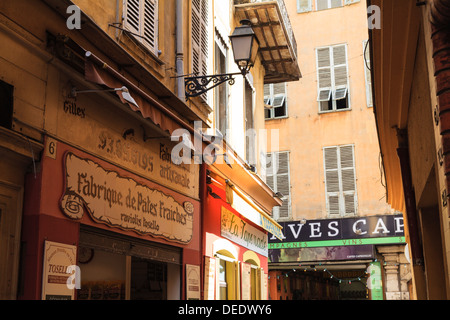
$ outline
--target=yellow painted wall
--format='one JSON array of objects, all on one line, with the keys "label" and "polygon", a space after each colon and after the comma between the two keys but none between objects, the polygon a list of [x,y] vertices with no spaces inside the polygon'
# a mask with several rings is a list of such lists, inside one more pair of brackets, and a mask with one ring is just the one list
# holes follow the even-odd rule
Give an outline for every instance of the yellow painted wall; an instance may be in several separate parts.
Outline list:
[{"label": "yellow painted wall", "polygon": [[[299,62],[303,77],[297,82],[287,83],[289,118],[266,121],[266,129],[279,129],[280,141],[279,151],[290,150],[290,167],[292,218],[322,219],[327,217],[325,186],[324,179],[323,147],[346,144],[354,144],[357,185],[358,209],[359,215],[389,214],[392,210],[386,205],[385,190],[381,183],[381,168],[379,160],[379,149],[373,109],[367,106],[363,51],[363,41],[368,39],[366,4],[364,0],[355,4],[338,8],[304,13],[297,13],[296,1],[285,1],[298,45]],[[317,98],[316,47],[347,43],[347,57],[350,88],[351,110],[320,114]]]}]

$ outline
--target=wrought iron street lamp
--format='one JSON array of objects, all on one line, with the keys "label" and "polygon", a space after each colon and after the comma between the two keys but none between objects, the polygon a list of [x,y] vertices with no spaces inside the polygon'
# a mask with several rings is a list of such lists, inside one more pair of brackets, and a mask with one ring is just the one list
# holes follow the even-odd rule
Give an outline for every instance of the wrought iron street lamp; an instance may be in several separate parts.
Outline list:
[{"label": "wrought iron street lamp", "polygon": [[246,75],[254,65],[259,48],[259,44],[256,35],[251,26],[251,22],[248,20],[241,20],[241,26],[235,28],[233,34],[229,36],[231,43],[235,61],[241,72],[224,74],[199,76],[185,77],[185,85],[186,97],[196,97],[221,84],[228,81],[231,86],[235,83],[234,76],[239,75]]}]

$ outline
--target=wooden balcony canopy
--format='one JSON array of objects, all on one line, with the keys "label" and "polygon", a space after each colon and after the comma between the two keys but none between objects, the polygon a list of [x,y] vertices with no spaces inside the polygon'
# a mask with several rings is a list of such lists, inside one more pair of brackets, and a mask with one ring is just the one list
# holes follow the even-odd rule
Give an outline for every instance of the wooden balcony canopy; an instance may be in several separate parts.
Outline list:
[{"label": "wooden balcony canopy", "polygon": [[253,29],[257,36],[260,46],[260,53],[263,65],[266,71],[265,80],[265,84],[284,82],[297,81],[301,78],[301,74],[297,58],[297,47],[294,35],[284,3],[282,0],[276,1],[263,1],[259,2],[241,1],[235,1],[235,13],[238,20],[247,19],[251,21]]}]

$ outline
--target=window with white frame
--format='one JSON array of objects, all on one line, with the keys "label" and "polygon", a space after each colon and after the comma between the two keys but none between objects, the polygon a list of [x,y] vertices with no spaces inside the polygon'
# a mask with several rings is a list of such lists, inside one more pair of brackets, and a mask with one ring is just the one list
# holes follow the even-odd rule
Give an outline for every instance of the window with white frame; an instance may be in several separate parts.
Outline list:
[{"label": "window with white frame", "polygon": [[300,13],[309,12],[313,10],[312,8],[313,6],[313,2],[315,3],[315,7],[317,11],[322,10],[334,8],[341,7],[344,5],[348,5],[360,2],[360,0],[297,0],[297,12]]},{"label": "window with white frame", "polygon": [[372,86],[371,72],[370,65],[371,67],[370,56],[370,44],[368,40],[363,41],[363,49],[364,65],[366,84],[366,92],[367,106],[369,107],[373,107]]},{"label": "window with white frame", "polygon": [[330,217],[340,216],[338,217],[353,216],[357,214],[357,203],[356,180],[354,154],[354,145],[344,145],[340,146],[323,147],[324,161],[325,181],[327,210]]},{"label": "window with white frame", "polygon": [[287,92],[286,83],[278,83],[274,84],[264,84],[264,93],[265,115],[265,120],[280,118],[284,118],[288,116],[287,103]]},{"label": "window with white frame", "polygon": [[[208,0],[191,0],[191,33],[192,73],[199,76],[208,75],[209,35],[209,11]],[[208,94],[206,93],[200,96],[207,103]]]},{"label": "window with white frame", "polygon": [[275,219],[289,218],[291,215],[291,206],[290,183],[290,167],[289,165],[290,151],[283,151],[279,152],[268,153],[266,157],[266,182],[272,189],[275,193],[279,192],[282,194],[283,204],[279,207],[274,207],[273,211],[273,215]]},{"label": "window with white frame", "polygon": [[318,94],[317,99],[319,103],[319,112],[329,112],[350,109],[349,88],[348,72],[347,53],[347,46],[343,44],[318,48],[316,50],[317,67],[318,87]]},{"label": "window with white frame", "polygon": [[157,54],[158,48],[158,0],[124,0],[124,27],[141,43],[154,54]]}]

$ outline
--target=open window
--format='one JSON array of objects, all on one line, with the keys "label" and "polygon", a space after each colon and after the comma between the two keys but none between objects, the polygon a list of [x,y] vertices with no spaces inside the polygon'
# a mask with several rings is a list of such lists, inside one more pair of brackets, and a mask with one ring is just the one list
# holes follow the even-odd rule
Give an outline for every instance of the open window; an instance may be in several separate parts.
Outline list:
[{"label": "open window", "polygon": [[287,92],[286,83],[278,83],[276,84],[268,84],[264,85],[264,93],[265,115],[265,119],[267,120],[279,118],[284,118],[288,116],[287,105]]},{"label": "open window", "polygon": [[347,52],[346,44],[324,47],[316,49],[318,85],[318,95],[317,100],[319,104],[319,112],[329,112],[341,110],[346,110],[350,109],[349,89],[348,73]]}]

